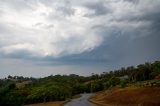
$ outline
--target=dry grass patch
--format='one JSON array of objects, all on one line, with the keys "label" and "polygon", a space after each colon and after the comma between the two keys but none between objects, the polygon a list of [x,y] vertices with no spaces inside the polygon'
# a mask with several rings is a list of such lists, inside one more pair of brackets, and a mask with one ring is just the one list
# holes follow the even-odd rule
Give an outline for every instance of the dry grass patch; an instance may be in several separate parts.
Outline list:
[{"label": "dry grass patch", "polygon": [[24,81],[22,82],[16,83],[16,87],[21,87],[26,85],[32,83],[32,81]]},{"label": "dry grass patch", "polygon": [[56,102],[52,102],[42,103],[33,104],[27,105],[23,105],[26,106],[63,106],[61,105],[65,102],[63,101],[54,101]]},{"label": "dry grass patch", "polygon": [[98,94],[90,99],[91,101],[99,104],[103,106],[110,106],[108,105],[113,106],[160,106],[160,87],[151,87],[153,88],[149,87],[144,88],[136,87],[129,87],[125,88],[122,88],[110,90],[102,92],[96,93]]}]

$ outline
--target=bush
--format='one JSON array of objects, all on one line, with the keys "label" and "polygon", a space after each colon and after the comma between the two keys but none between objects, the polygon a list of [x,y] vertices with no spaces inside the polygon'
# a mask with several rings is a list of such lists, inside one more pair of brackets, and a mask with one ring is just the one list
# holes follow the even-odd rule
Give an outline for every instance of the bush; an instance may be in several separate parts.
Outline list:
[{"label": "bush", "polygon": [[120,86],[123,88],[127,86],[127,80],[125,79],[120,81]]}]

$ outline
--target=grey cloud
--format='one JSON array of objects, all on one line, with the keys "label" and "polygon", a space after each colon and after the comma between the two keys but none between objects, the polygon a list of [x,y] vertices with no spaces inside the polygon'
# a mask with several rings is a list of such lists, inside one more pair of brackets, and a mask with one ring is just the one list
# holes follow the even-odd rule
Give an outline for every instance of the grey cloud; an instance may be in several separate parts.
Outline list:
[{"label": "grey cloud", "polygon": [[[32,61],[32,53],[31,53],[26,50],[18,50],[18,51],[11,53],[8,54],[2,53],[1,54],[2,57],[13,58],[18,59],[16,58],[23,59],[28,59],[26,60],[31,59]],[[34,57],[33,57],[33,58],[37,59]]]},{"label": "grey cloud", "polygon": [[52,24],[46,26],[47,29],[54,28],[54,25]]},{"label": "grey cloud", "polygon": [[57,0],[52,1],[54,0],[39,0],[39,2],[45,5],[50,7],[54,6],[54,4]]},{"label": "grey cloud", "polygon": [[[159,23],[160,19],[160,11],[159,13],[160,6],[160,2],[156,1],[150,2],[146,2],[146,4],[144,4],[141,0],[140,4],[134,4],[132,5],[136,6],[138,11],[136,11],[132,13],[129,12],[123,16],[119,17],[114,17],[110,20],[110,23],[112,23],[116,22],[117,24],[114,25],[114,24],[110,26],[111,25],[107,25],[104,20],[104,25],[96,25],[91,27],[100,33],[100,34],[104,35],[104,33],[108,34],[112,34],[118,31],[119,32],[120,32],[119,34],[123,35],[127,35],[131,37],[140,37],[150,35],[153,33],[155,33],[154,31],[155,29],[157,34],[159,31],[158,32],[160,25]],[[149,7],[145,6],[147,4],[152,6]],[[122,26],[120,25],[123,24]],[[133,2],[132,0],[131,2]],[[113,29],[115,30],[112,30]]]},{"label": "grey cloud", "polygon": [[136,4],[138,4],[140,0],[124,0],[124,1]]},{"label": "grey cloud", "polygon": [[[131,6],[135,8],[132,8],[137,11],[128,11],[128,13],[123,16],[114,17],[111,21],[120,21],[118,22],[124,21],[133,22],[137,23],[135,22],[148,21],[158,21],[156,20],[160,18],[159,17],[160,11],[159,13],[160,5],[160,1],[155,1],[157,0],[153,1],[147,0],[146,1],[140,0],[123,0],[125,1],[133,3]],[[145,6],[148,5],[150,6]]]},{"label": "grey cloud", "polygon": [[35,24],[34,23],[33,27],[41,27],[45,29],[49,29],[54,28],[54,25],[52,24],[47,24],[39,22]]},{"label": "grey cloud", "polygon": [[84,15],[88,17],[92,16],[96,16],[105,15],[112,12],[112,8],[108,5],[106,7],[106,2],[105,1],[102,1],[98,2],[91,2],[93,3],[90,2],[85,4],[84,6],[88,8],[89,9],[93,10],[94,12],[95,13],[91,13]]},{"label": "grey cloud", "polygon": [[[41,3],[47,6],[48,8],[48,6],[52,8],[55,8],[57,10],[55,11],[61,12],[62,17],[63,16],[67,16],[74,15],[75,11],[75,10],[72,6],[71,2],[65,0],[63,1],[59,1],[45,0],[40,0],[40,4]],[[55,17],[54,15],[53,17]]]},{"label": "grey cloud", "polygon": [[57,11],[61,11],[62,13],[62,15],[67,16],[74,15],[75,11],[75,9],[69,6],[65,5],[63,6],[57,7]]},{"label": "grey cloud", "polygon": [[157,11],[160,9],[160,5],[155,9],[151,11],[153,12],[146,13],[143,17],[142,15],[142,20],[145,20],[151,22],[150,31],[153,32],[154,31],[159,32],[160,24],[160,11]]},{"label": "grey cloud", "polygon": [[34,25],[35,26],[39,26],[43,25],[43,23],[39,22]]}]

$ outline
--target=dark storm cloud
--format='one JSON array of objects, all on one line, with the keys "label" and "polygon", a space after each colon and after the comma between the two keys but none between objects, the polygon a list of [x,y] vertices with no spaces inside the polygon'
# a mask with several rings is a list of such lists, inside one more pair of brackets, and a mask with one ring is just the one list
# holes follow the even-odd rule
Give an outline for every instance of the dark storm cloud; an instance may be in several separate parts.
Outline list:
[{"label": "dark storm cloud", "polygon": [[[118,37],[114,36],[109,37],[108,40],[104,41],[103,44],[92,51],[83,53],[81,54],[73,55],[60,58],[56,60],[57,61],[62,64],[89,65],[104,65],[110,69],[116,69],[125,66],[135,65],[140,64],[145,62],[149,62],[159,60],[160,58],[159,53],[160,55],[159,42],[160,38],[159,34],[154,33],[153,35],[143,37],[136,39],[132,39],[128,36],[126,35]],[[53,59],[49,61],[56,61]],[[55,63],[51,64],[49,65],[55,65],[53,64]]]},{"label": "dark storm cloud", "polygon": [[[158,3],[158,4],[154,6],[147,11],[143,10],[147,7],[143,7],[140,15],[132,14],[128,14],[128,17],[121,17],[121,20],[116,20],[119,22],[127,21],[133,23],[141,23],[143,24],[135,28],[131,27],[125,28],[127,27],[111,26],[112,27],[105,25],[96,25],[91,27],[91,29],[95,30],[96,33],[104,36],[104,40],[102,44],[100,46],[89,52],[85,52],[81,54],[68,56],[61,59],[63,61],[70,63],[70,62],[74,64],[89,63],[96,63],[94,64],[100,63],[104,63],[109,66],[107,67],[112,67],[116,66],[119,67],[133,65],[139,64],[144,62],[151,61],[159,60],[160,58],[159,53],[160,55],[160,50],[158,45],[160,45],[160,41],[159,43],[160,37],[160,11],[159,13],[160,7],[160,3]],[[135,1],[131,1],[129,0],[129,2],[134,2],[133,6],[134,5],[138,5],[139,1],[139,0]],[[150,23],[148,24],[145,23]]]},{"label": "dark storm cloud", "polygon": [[160,5],[156,8],[158,9],[153,10],[150,12],[146,14],[141,18],[144,20],[152,22],[151,23],[150,30],[149,28],[150,32],[156,31],[154,32],[158,34],[160,31],[160,11],[157,10],[160,9]]}]

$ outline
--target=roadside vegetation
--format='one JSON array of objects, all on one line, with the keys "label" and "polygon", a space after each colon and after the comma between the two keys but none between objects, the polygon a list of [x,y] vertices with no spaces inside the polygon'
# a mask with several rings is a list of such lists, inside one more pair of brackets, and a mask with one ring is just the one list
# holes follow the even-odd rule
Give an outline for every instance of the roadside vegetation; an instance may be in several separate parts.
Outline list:
[{"label": "roadside vegetation", "polygon": [[[160,87],[160,61],[156,61],[153,63],[149,63],[141,64],[135,67],[131,66],[126,68],[120,68],[122,69],[107,72],[103,72],[103,73],[99,75],[97,74],[93,74],[90,76],[86,77],[73,74],[69,75],[57,75],[53,76],[53,75],[43,78],[25,78],[22,76],[8,76],[7,78],[3,79],[0,80],[0,106],[18,106],[37,103],[44,103],[54,101],[64,101],[68,99],[72,99],[74,95],[80,94],[85,92],[86,93],[102,91],[112,91],[113,89],[114,88],[127,89],[128,86],[140,87],[144,90],[143,88],[148,87],[147,89],[151,88],[156,89],[158,93],[157,92],[158,95],[160,91],[160,90],[158,90]],[[108,101],[107,101],[103,103],[112,103]],[[99,100],[94,99],[94,101],[98,101]],[[150,91],[151,90],[146,91],[149,93]],[[159,98],[159,94],[158,96],[158,99],[160,102]],[[105,93],[103,92],[103,94],[107,94]]]}]

